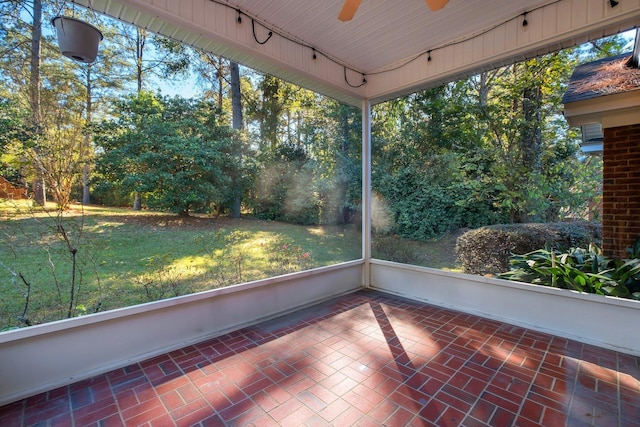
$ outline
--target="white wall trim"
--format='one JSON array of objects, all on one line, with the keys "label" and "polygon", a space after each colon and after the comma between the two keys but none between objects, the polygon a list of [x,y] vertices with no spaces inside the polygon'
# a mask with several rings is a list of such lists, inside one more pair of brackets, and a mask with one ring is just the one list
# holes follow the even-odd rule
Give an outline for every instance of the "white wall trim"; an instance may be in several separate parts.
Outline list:
[{"label": "white wall trim", "polygon": [[372,213],[372,185],[371,181],[372,177],[371,138],[371,102],[365,99],[362,104],[362,147],[361,151],[362,163],[362,250],[362,256],[364,260],[363,283],[365,288],[370,286],[370,267],[369,263],[371,259],[371,233],[372,221],[371,217]]},{"label": "white wall trim", "polygon": [[461,311],[602,347],[640,356],[640,341],[631,328],[617,326],[637,324],[640,314],[640,301],[584,293],[523,283],[457,273],[378,260],[371,260],[371,288],[435,305]]}]

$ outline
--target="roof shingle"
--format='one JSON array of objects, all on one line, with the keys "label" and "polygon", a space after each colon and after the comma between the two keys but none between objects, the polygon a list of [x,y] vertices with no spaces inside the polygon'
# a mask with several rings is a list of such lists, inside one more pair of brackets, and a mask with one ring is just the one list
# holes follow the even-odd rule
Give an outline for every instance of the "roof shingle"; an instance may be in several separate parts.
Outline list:
[{"label": "roof shingle", "polygon": [[640,89],[640,69],[628,65],[632,56],[628,53],[599,60],[581,65],[575,68],[569,83],[567,90],[564,95],[562,101],[565,104],[604,96],[617,94]]}]

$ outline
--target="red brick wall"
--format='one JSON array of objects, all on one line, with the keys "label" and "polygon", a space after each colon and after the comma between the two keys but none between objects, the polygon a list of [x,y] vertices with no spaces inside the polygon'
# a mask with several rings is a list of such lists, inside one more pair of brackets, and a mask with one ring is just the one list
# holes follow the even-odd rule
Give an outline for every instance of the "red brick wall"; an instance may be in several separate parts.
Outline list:
[{"label": "red brick wall", "polygon": [[640,234],[640,124],[635,125],[604,129],[603,156],[603,212],[602,219],[603,251],[605,255],[620,258],[626,258],[626,250]]}]

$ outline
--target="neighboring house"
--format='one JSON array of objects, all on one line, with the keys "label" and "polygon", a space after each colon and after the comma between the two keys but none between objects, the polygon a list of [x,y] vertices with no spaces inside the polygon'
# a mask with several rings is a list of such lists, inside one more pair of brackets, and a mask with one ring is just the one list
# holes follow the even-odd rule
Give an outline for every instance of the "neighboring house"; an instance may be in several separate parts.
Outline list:
[{"label": "neighboring house", "polygon": [[0,176],[0,199],[27,199],[27,188],[18,188],[14,186],[8,181],[4,178]]}]

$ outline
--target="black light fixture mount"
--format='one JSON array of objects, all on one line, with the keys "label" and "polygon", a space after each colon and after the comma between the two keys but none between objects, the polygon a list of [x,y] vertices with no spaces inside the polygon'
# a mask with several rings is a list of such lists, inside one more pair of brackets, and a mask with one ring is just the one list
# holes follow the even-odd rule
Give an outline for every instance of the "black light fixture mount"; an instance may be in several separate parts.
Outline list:
[{"label": "black light fixture mount", "polygon": [[523,16],[522,26],[524,27],[528,26],[528,22],[526,16],[527,16],[527,12],[525,12],[521,15]]},{"label": "black light fixture mount", "polygon": [[616,7],[619,3],[619,1],[613,0],[609,0],[608,2],[611,8]]}]

